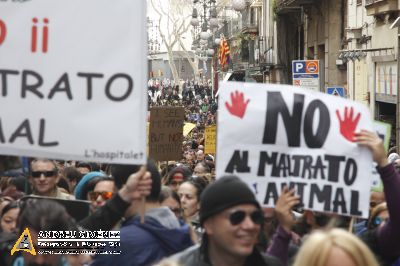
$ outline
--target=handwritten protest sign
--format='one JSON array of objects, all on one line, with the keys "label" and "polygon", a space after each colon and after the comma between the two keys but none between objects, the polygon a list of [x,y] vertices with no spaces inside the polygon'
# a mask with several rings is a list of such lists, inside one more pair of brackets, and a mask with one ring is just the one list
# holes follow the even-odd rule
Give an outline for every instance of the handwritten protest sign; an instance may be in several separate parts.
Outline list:
[{"label": "handwritten protest sign", "polygon": [[216,152],[216,126],[214,125],[215,126],[210,126],[205,128],[205,143],[204,152],[207,154],[215,154]]},{"label": "handwritten protest sign", "polygon": [[372,157],[369,150],[352,142],[354,132],[360,129],[372,130],[372,123],[368,109],[361,104],[338,97],[296,87],[246,83],[225,82],[220,84],[220,89],[217,143],[218,151],[224,150],[217,153],[217,177],[228,174],[235,174],[242,178],[253,190],[261,203],[268,206],[274,206],[284,184],[295,188],[304,208],[324,212],[330,212],[354,216],[367,217],[368,213]]},{"label": "handwritten protest sign", "polygon": [[183,107],[153,107],[150,111],[150,124],[149,147],[149,157],[153,159],[161,161],[174,160],[180,160],[182,157],[183,126],[184,120],[184,111]]},{"label": "handwritten protest sign", "polygon": [[146,135],[145,120],[147,108],[146,86],[147,82],[147,60],[146,1],[117,0],[113,1],[99,0],[51,0],[17,1],[0,1],[0,20],[2,26],[0,32],[0,80],[0,152],[6,154],[119,163],[144,163],[146,159]]}]

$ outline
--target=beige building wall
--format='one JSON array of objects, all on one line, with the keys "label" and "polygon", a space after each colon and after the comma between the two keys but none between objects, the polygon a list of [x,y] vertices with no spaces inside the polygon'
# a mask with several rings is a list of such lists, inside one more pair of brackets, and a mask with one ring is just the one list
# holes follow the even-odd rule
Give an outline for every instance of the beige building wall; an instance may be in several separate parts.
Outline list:
[{"label": "beige building wall", "polygon": [[[382,71],[383,67],[390,69],[390,67],[397,72],[397,68],[394,66],[397,50],[397,29],[389,29],[392,22],[387,15],[380,16],[378,19],[373,16],[367,16],[367,12],[365,6],[365,0],[363,0],[361,5],[357,5],[355,1],[348,1],[348,28],[346,34],[348,40],[352,38],[354,40],[348,41],[347,50],[357,50],[361,49],[366,51],[366,57],[356,60],[347,62],[347,74],[349,98],[370,106],[371,116],[374,117],[375,111],[375,94],[378,90],[378,87],[383,87],[383,81],[381,82],[377,79],[390,79],[398,75],[393,73],[390,78],[386,73],[376,73]],[[364,36],[371,36],[371,40],[361,44],[358,43],[356,37]],[[388,87],[397,87],[397,80],[395,85],[388,81]],[[385,51],[384,48],[394,48]],[[380,91],[385,90],[381,88]]]},{"label": "beige building wall", "polygon": [[339,1],[335,0],[326,1],[330,4],[327,8],[328,16],[327,15],[328,20],[325,22],[326,42],[325,50],[326,54],[325,59],[326,60],[325,65],[326,69],[325,70],[326,74],[325,75],[325,87],[332,86],[343,86],[346,82],[346,71],[340,70],[336,64],[336,60],[338,59],[339,51],[341,48],[341,44],[342,40],[341,37],[344,26],[342,22],[342,8]]},{"label": "beige building wall", "polygon": [[[371,65],[371,54],[366,51],[366,57],[354,60],[348,60],[347,65],[348,97],[364,104],[369,105],[367,99],[368,93],[373,86],[373,73],[374,69]],[[347,50],[349,51],[372,48],[371,40],[364,44],[359,44],[358,40],[362,35],[368,36],[372,35],[374,19],[366,15],[366,11],[364,5],[357,5],[356,1],[348,1],[348,18],[346,30]]]},{"label": "beige building wall", "polygon": [[391,24],[392,21],[384,21],[382,22],[376,21],[373,28],[373,36],[371,40],[372,46],[373,48],[396,47],[397,45],[397,28],[391,29],[389,28]]},{"label": "beige building wall", "polygon": [[359,60],[355,61],[354,62],[354,83],[355,87],[354,94],[354,98],[355,100],[368,106],[369,102],[367,101],[368,91],[368,79],[367,77],[368,73],[366,60],[362,60],[358,61]]},{"label": "beige building wall", "polygon": [[338,1],[332,0],[322,0],[319,6],[317,5],[308,11],[306,18],[305,37],[305,44],[304,59],[320,59],[320,65],[321,91],[325,91],[326,87],[333,86],[344,86],[346,83],[346,71],[341,70],[337,67],[336,62],[341,47],[342,21],[342,8]]}]

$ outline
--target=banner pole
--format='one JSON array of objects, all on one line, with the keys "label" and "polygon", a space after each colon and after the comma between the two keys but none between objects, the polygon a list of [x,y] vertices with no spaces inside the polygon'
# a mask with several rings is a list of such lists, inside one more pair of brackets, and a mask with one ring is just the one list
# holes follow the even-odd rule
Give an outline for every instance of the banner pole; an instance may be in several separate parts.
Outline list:
[{"label": "banner pole", "polygon": [[[145,217],[146,207],[145,202],[146,204],[146,198],[144,197],[142,197],[140,205],[140,223],[143,224],[145,223]],[[147,171],[147,167],[145,165],[145,171]]]}]

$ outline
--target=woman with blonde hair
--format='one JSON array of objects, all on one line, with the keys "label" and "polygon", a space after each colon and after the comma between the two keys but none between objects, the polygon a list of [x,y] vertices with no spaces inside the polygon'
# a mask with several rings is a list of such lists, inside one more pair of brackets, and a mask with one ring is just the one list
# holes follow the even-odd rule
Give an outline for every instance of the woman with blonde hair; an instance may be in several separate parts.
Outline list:
[{"label": "woman with blonde hair", "polygon": [[300,249],[294,263],[294,266],[332,266],[336,265],[345,266],[377,266],[379,265],[373,254],[363,242],[351,233],[341,229],[332,229],[327,231],[316,231],[309,236]]}]

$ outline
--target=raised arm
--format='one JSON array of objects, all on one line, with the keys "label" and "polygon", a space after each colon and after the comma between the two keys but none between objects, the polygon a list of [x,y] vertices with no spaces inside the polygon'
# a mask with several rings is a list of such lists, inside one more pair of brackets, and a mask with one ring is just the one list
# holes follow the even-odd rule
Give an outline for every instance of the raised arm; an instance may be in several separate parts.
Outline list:
[{"label": "raised arm", "polygon": [[286,186],[282,191],[282,192],[276,204],[275,209],[275,214],[279,222],[279,225],[273,237],[271,246],[267,249],[267,254],[274,256],[279,259],[283,265],[287,265],[288,257],[288,253],[290,241],[292,236],[291,234],[291,230],[295,222],[294,216],[292,212],[292,208],[296,205],[300,203],[300,197],[295,194],[295,190],[289,190]]},{"label": "raised arm", "polygon": [[390,221],[380,228],[376,233],[379,255],[386,260],[390,260],[400,256],[400,175],[396,170],[393,165],[388,162],[382,140],[375,134],[371,132],[362,130],[360,133],[356,134],[356,142],[361,145],[368,147],[372,151],[374,160],[378,164],[377,168],[383,183],[386,200],[389,213]]},{"label": "raised arm", "polygon": [[145,167],[143,167],[137,172],[130,175],[126,183],[118,192],[118,193],[103,206],[83,220],[79,222],[79,225],[88,230],[111,230],[115,225],[124,216],[125,212],[134,200],[140,199],[150,194],[152,182],[150,172],[147,172]]}]

